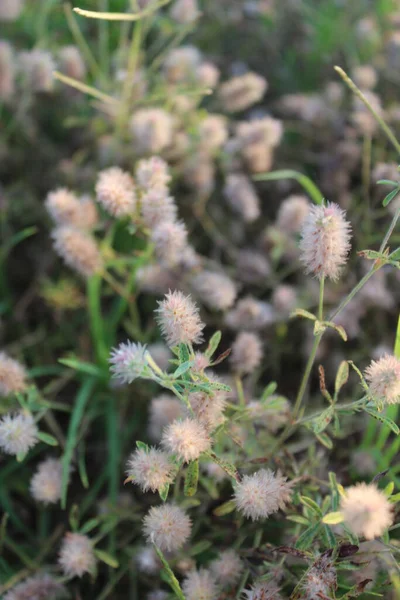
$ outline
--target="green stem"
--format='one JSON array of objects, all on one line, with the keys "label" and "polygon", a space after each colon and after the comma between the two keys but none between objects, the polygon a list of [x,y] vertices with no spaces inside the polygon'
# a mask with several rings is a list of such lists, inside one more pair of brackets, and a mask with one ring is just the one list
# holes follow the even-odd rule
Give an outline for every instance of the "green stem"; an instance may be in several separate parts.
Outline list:
[{"label": "green stem", "polygon": [[238,397],[239,402],[239,406],[244,407],[246,404],[246,402],[243,388],[243,384],[240,376],[238,375],[236,376],[235,377],[235,381]]},{"label": "green stem", "polygon": [[129,52],[128,62],[122,94],[120,110],[117,118],[116,127],[116,132],[118,137],[121,138],[123,134],[129,118],[130,104],[135,74],[137,68],[142,37],[142,22],[138,21],[135,25]]},{"label": "green stem", "polygon": [[[365,397],[358,400],[348,403],[343,404],[339,404],[335,406],[335,411],[341,411],[351,409],[365,404],[369,400]],[[307,416],[300,419],[295,422],[294,425],[299,425],[313,420],[321,416],[326,410],[326,408],[320,411],[319,411]]]},{"label": "green stem", "polygon": [[100,275],[95,275],[89,278],[87,285],[88,309],[94,348],[99,365],[103,368],[107,369],[108,357],[108,350],[105,341],[104,324],[101,313],[101,284],[102,280]]}]

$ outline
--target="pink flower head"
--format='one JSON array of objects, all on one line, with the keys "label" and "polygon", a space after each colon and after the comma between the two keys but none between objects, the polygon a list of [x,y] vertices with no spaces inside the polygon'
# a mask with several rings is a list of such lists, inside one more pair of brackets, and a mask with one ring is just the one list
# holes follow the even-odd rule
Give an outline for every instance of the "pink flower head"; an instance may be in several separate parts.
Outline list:
[{"label": "pink flower head", "polygon": [[135,343],[128,340],[126,343],[121,343],[117,348],[112,350],[111,356],[109,360],[111,364],[111,370],[113,377],[117,379],[120,384],[130,383],[135,379],[144,375],[147,367],[146,352],[146,347],[139,343]]},{"label": "pink flower head", "polygon": [[366,380],[368,381],[371,393],[377,400],[391,404],[395,404],[400,402],[400,360],[394,356],[387,354],[377,361],[372,361],[365,373]]},{"label": "pink flower head", "polygon": [[190,296],[186,296],[180,291],[169,292],[161,303],[160,301],[157,311],[157,320],[168,343],[171,346],[182,343],[186,344],[199,343],[203,341],[202,331],[205,326],[202,322],[199,316],[199,309],[193,302]]}]

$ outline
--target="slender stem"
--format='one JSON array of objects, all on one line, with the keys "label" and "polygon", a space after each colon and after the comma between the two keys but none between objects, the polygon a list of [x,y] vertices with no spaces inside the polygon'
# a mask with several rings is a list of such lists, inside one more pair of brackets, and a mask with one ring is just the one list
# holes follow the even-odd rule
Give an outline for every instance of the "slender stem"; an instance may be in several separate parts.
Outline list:
[{"label": "slender stem", "polygon": [[135,26],[130,47],[126,74],[122,92],[121,105],[116,124],[117,137],[121,138],[128,120],[129,118],[130,104],[135,74],[137,68],[142,37],[142,22],[138,21]]},{"label": "slender stem", "polygon": [[305,369],[296,400],[292,415],[293,415],[293,419],[296,419],[299,413],[308,382],[320,342],[323,334],[321,333],[315,337],[312,349]]},{"label": "slender stem", "polygon": [[240,406],[243,407],[246,405],[246,402],[243,388],[243,384],[240,376],[238,375],[236,376],[235,377],[235,383]]},{"label": "slender stem", "polygon": [[[335,410],[338,411],[346,410],[360,406],[365,403],[368,399],[364,397],[359,400],[344,404],[339,404],[335,406]],[[326,409],[325,407],[323,410],[319,411],[307,416],[300,419],[295,422],[294,425],[299,425],[313,420],[321,416]]]},{"label": "slender stem", "polygon": [[63,7],[69,28],[74,38],[76,43],[85,59],[88,65],[94,79],[102,77],[102,73],[100,68],[76,21],[70,3],[66,3]]},{"label": "slender stem", "polygon": [[318,318],[321,322],[323,319],[323,310],[324,290],[324,285],[325,279],[323,276],[320,281],[319,296],[318,316]]}]

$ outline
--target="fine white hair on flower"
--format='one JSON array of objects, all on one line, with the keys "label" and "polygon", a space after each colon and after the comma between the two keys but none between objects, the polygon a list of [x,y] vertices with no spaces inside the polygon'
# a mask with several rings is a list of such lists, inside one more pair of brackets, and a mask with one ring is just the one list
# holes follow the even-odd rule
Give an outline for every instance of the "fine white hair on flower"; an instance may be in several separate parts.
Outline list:
[{"label": "fine white hair on flower", "polygon": [[342,268],[346,262],[350,247],[351,228],[350,224],[345,218],[345,212],[337,204],[329,203],[325,206],[312,206],[308,215],[305,220],[302,228],[300,245],[301,255],[301,260],[305,266],[307,273],[313,273],[318,279],[329,278],[335,281],[339,278]]},{"label": "fine white hair on flower", "polygon": [[246,516],[254,521],[259,519],[266,518],[271,514],[283,509],[290,500],[291,496],[291,483],[286,480],[279,472],[275,475],[271,470],[262,469],[251,475],[245,475],[240,483],[235,484],[234,495],[234,501],[238,510]]},{"label": "fine white hair on flower", "polygon": [[160,187],[154,187],[144,194],[141,200],[141,210],[144,223],[149,229],[153,229],[161,224],[165,222],[174,222],[177,214],[177,207],[173,197],[168,195],[168,190]]},{"label": "fine white hair on flower", "polygon": [[205,270],[194,276],[191,282],[192,287],[195,293],[204,304],[213,310],[227,310],[232,306],[236,298],[237,292],[234,282],[226,274]]},{"label": "fine white hair on flower", "polygon": [[168,164],[160,157],[154,156],[147,159],[141,159],[137,164],[135,173],[137,182],[143,189],[146,192],[152,189],[165,189],[170,181],[171,177],[168,168]]},{"label": "fine white hair on flower", "polygon": [[282,597],[279,592],[279,589],[275,583],[266,581],[262,581],[257,583],[248,590],[244,590],[244,600],[282,600]]},{"label": "fine white hair on flower", "polygon": [[3,598],[3,600],[57,600],[60,598],[64,598],[66,590],[63,585],[59,583],[50,575],[46,573],[40,573],[23,581],[11,589]]},{"label": "fine white hair on flower", "polygon": [[19,413],[14,415],[10,414],[6,414],[0,421],[0,447],[5,453],[17,456],[26,454],[38,441],[38,429],[33,418],[30,414]]},{"label": "fine white hair on flower", "polygon": [[189,462],[198,458],[204,452],[208,451],[211,447],[211,440],[205,427],[198,421],[192,418],[188,418],[182,421],[177,420],[167,426],[163,433],[162,440],[162,445],[170,452],[177,455],[185,462]]},{"label": "fine white hair on flower", "polygon": [[[223,414],[226,404],[227,393],[225,391],[213,390],[212,394],[208,394],[204,391],[197,391],[189,393],[188,398],[191,407],[196,418],[208,431],[212,431],[224,422],[225,418]],[[211,377],[212,381],[216,381],[215,377]]]},{"label": "fine white hair on flower", "polygon": [[148,542],[153,543],[163,551],[173,552],[181,548],[191,535],[191,520],[181,508],[175,505],[169,504],[164,505],[152,507],[144,519],[144,532]]},{"label": "fine white hair on flower", "polygon": [[373,539],[382,535],[393,522],[393,506],[389,501],[386,495],[373,484],[360,483],[346,489],[345,495],[341,500],[340,508],[343,514],[344,520],[351,531],[357,535],[362,536],[369,540]]},{"label": "fine white hair on flower", "polygon": [[81,223],[82,212],[80,201],[76,194],[67,188],[58,188],[48,193],[45,202],[46,208],[49,214],[56,224],[61,225],[69,225],[79,227]]},{"label": "fine white hair on flower", "polygon": [[251,373],[259,367],[263,356],[263,352],[261,340],[255,333],[249,332],[240,332],[236,338],[232,346],[232,352],[230,357],[230,361],[234,370],[236,373],[245,374]]},{"label": "fine white hair on flower", "polygon": [[337,588],[337,575],[331,556],[322,555],[312,566],[307,572],[302,582],[302,599],[307,600],[313,600],[316,598],[331,598],[333,593]]},{"label": "fine white hair on flower", "polygon": [[202,322],[199,316],[199,310],[195,303],[192,301],[190,296],[185,296],[181,291],[169,291],[166,295],[164,300],[158,303],[160,307],[156,310],[157,314],[157,320],[169,346],[173,346],[180,343],[189,344],[200,344],[203,340],[202,332],[205,326]]},{"label": "fine white hair on flower", "polygon": [[141,487],[144,492],[150,490],[154,492],[161,489],[166,485],[172,483],[175,467],[171,462],[168,454],[155,448],[150,448],[147,450],[139,447],[130,457],[127,464],[127,475],[133,479],[133,483],[135,483]]},{"label": "fine white hair on flower", "polygon": [[137,111],[132,117],[130,121],[130,127],[136,146],[138,152],[143,153],[156,153],[161,151],[171,144],[173,137],[173,120],[170,114],[160,108],[144,108]]},{"label": "fine white hair on flower", "polygon": [[132,383],[135,379],[144,375],[147,367],[146,346],[139,343],[135,343],[128,340],[126,343],[122,343],[116,348],[112,349],[109,361],[111,365],[110,369],[114,378],[121,384]]},{"label": "fine white hair on flower", "polygon": [[202,568],[202,569],[189,572],[184,581],[182,586],[182,590],[185,596],[186,600],[217,600],[219,597],[219,589],[213,575],[209,570]]},{"label": "fine white hair on flower", "polygon": [[238,582],[244,569],[244,564],[235,550],[225,550],[220,553],[217,559],[211,562],[210,568],[218,584],[219,584],[225,588],[232,586]]},{"label": "fine white hair on flower", "polygon": [[7,396],[13,393],[22,392],[26,387],[26,382],[27,374],[25,369],[22,364],[8,356],[5,352],[0,352],[0,396]]},{"label": "fine white hair on flower", "polygon": [[151,240],[154,244],[156,256],[160,264],[168,268],[178,265],[182,258],[187,246],[187,239],[188,233],[185,225],[183,221],[164,220],[164,221],[157,223],[151,233]]},{"label": "fine white hair on flower", "polygon": [[55,503],[59,501],[61,497],[62,464],[59,459],[49,458],[40,463],[36,472],[32,478],[30,484],[30,490],[33,497],[36,501],[43,502],[44,504]]},{"label": "fine white hair on flower", "polygon": [[81,577],[86,573],[92,573],[95,568],[96,560],[94,555],[92,541],[86,536],[81,534],[68,532],[65,536],[62,543],[59,555],[59,563],[65,574],[70,577]]},{"label": "fine white hair on flower", "polygon": [[96,193],[98,201],[101,203],[107,212],[116,217],[122,217],[133,213],[136,206],[136,196],[134,182],[131,176],[128,172],[124,171],[118,167],[111,167],[99,173],[96,185]]},{"label": "fine white hair on flower", "polygon": [[99,249],[95,240],[92,236],[74,227],[62,225],[52,231],[52,237],[54,241],[54,247],[57,253],[65,262],[70,267],[75,270],[84,277],[87,278],[100,271],[102,267],[102,261]]},{"label": "fine white hair on flower", "polygon": [[400,402],[400,360],[390,354],[386,354],[377,361],[373,361],[365,371],[365,377],[369,385],[372,396],[378,400],[390,404],[395,404]]}]

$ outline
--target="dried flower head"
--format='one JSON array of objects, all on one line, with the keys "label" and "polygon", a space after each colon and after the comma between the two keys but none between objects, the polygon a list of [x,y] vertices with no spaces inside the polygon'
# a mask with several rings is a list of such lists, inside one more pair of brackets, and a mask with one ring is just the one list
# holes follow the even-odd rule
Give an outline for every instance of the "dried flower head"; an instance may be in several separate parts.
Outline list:
[{"label": "dried flower head", "polygon": [[197,0],[176,0],[171,8],[170,13],[171,18],[181,25],[186,25],[192,23],[197,20],[200,14],[198,9],[198,5]]},{"label": "dried flower head", "polygon": [[0,5],[0,21],[12,21],[16,20],[19,16],[24,6],[24,0],[1,0]]},{"label": "dried flower head", "polygon": [[232,586],[239,581],[244,568],[243,563],[236,551],[232,550],[225,550],[220,553],[218,558],[211,562],[210,569],[218,584],[219,584],[225,588]]},{"label": "dried flower head", "polygon": [[337,580],[336,571],[331,557],[322,555],[307,572],[303,581],[302,582],[302,591],[304,600],[313,600],[317,598],[332,598],[332,593],[336,590]]},{"label": "dried flower head", "polygon": [[55,64],[52,55],[47,51],[39,49],[35,49],[28,52],[22,52],[19,57],[20,67],[26,82],[30,89],[34,92],[49,92],[53,90],[54,84],[53,73],[55,69]]},{"label": "dried flower head", "polygon": [[379,401],[389,404],[395,404],[400,402],[400,360],[394,356],[387,354],[375,362],[373,360],[365,372],[365,377],[369,385],[372,396]]},{"label": "dried flower head", "polygon": [[79,198],[71,190],[64,188],[59,188],[48,193],[45,203],[46,208],[51,217],[57,225],[70,225],[78,228],[81,226],[82,208]]},{"label": "dried flower head", "polygon": [[181,343],[188,344],[196,344],[201,343],[203,339],[202,332],[205,326],[202,322],[199,316],[199,309],[193,302],[190,296],[185,296],[181,291],[169,291],[164,300],[159,303],[157,319],[168,345],[173,346]]},{"label": "dried flower head", "polygon": [[59,55],[60,68],[63,73],[72,78],[79,80],[84,80],[86,73],[86,67],[79,49],[75,46],[69,45],[71,46],[65,46],[60,50]]},{"label": "dried flower head", "polygon": [[32,416],[29,414],[20,413],[15,415],[7,414],[0,419],[0,447],[5,453],[17,456],[26,454],[38,441],[38,429]]},{"label": "dried flower head", "polygon": [[143,159],[138,162],[136,168],[136,179],[138,183],[146,192],[154,188],[158,188],[165,189],[170,181],[171,177],[169,171],[167,163],[161,158],[157,156],[153,156],[148,159]]},{"label": "dried flower head", "polygon": [[226,199],[233,210],[241,216],[246,223],[250,223],[257,219],[260,215],[260,209],[259,200],[254,187],[245,175],[235,173],[228,175],[223,192]]},{"label": "dried flower head", "polygon": [[179,263],[184,253],[187,246],[187,239],[188,233],[185,224],[181,221],[161,221],[152,231],[151,236],[151,240],[154,244],[158,261],[163,265],[167,267],[174,267]]},{"label": "dried flower head", "polygon": [[243,513],[247,518],[251,518],[254,521],[262,518],[266,518],[271,514],[277,512],[279,508],[283,509],[286,503],[290,501],[291,495],[291,485],[279,472],[275,475],[271,470],[262,469],[251,475],[245,475],[240,483],[235,484],[234,499],[235,503],[239,511]]},{"label": "dried flower head", "polygon": [[0,40],[0,100],[7,101],[14,95],[15,89],[15,62],[12,47],[7,41]]},{"label": "dried flower head", "polygon": [[279,590],[275,583],[271,582],[264,581],[260,581],[253,586],[248,590],[244,590],[244,595],[245,600],[282,600],[282,596],[280,595]]},{"label": "dried flower head", "polygon": [[183,416],[183,407],[180,401],[174,396],[167,394],[162,394],[152,399],[150,407],[149,426],[149,435],[152,440],[158,441],[161,439],[162,433],[165,427],[177,419]]},{"label": "dried flower head", "polygon": [[219,91],[219,97],[223,107],[228,112],[236,112],[244,110],[259,101],[263,96],[267,89],[267,81],[262,77],[254,73],[250,72],[243,75],[237,76],[221,84]]},{"label": "dried flower head", "polygon": [[181,548],[190,536],[191,530],[191,520],[182,509],[177,506],[169,504],[165,504],[160,506],[152,507],[144,519],[144,532],[148,541],[155,544],[163,551],[175,551]]},{"label": "dried flower head", "polygon": [[111,365],[110,369],[113,377],[117,380],[119,384],[129,384],[137,378],[145,376],[147,373],[148,365],[146,355],[146,346],[139,343],[135,343],[128,340],[126,343],[122,343],[116,348],[112,350],[109,361]]},{"label": "dried flower head", "polygon": [[107,212],[116,217],[121,217],[132,214],[136,207],[136,196],[134,182],[129,173],[117,167],[111,167],[99,173],[96,185],[96,193],[98,201],[101,203]]},{"label": "dried flower head", "polygon": [[189,462],[198,458],[204,452],[208,451],[211,447],[211,441],[206,429],[199,421],[190,418],[181,421],[177,420],[166,427],[163,433],[162,440],[163,446],[170,452],[176,455],[185,462]]},{"label": "dried flower head", "polygon": [[232,352],[230,358],[231,363],[235,372],[243,374],[247,374],[253,372],[260,364],[262,359],[263,353],[261,340],[255,333],[247,332],[240,332],[232,346]]},{"label": "dried flower head", "polygon": [[187,600],[217,600],[219,597],[219,591],[212,573],[206,569],[201,569],[199,570],[192,570],[185,579],[182,586],[182,590]]},{"label": "dried flower head", "polygon": [[4,397],[14,393],[22,392],[26,387],[26,382],[27,374],[25,369],[22,364],[8,356],[5,352],[0,352],[0,397]]},{"label": "dried flower head", "polygon": [[315,206],[311,207],[309,214],[304,223],[301,234],[301,259],[305,266],[308,273],[312,273],[320,279],[327,277],[335,281],[339,278],[342,268],[346,261],[350,248],[350,224],[345,219],[345,213],[337,204],[329,203],[325,206]]},{"label": "dried flower head", "polygon": [[202,302],[212,310],[226,310],[232,306],[236,298],[237,292],[234,282],[226,274],[204,270],[194,276],[191,281],[191,285],[196,294]]},{"label": "dried flower head", "polygon": [[345,522],[352,532],[369,540],[381,536],[393,522],[393,506],[389,501],[386,495],[373,484],[360,483],[356,485],[346,489],[346,495],[341,500],[340,507],[344,517]]},{"label": "dried flower head", "polygon": [[155,448],[151,448],[147,450],[139,447],[130,457],[127,464],[127,475],[132,478],[133,482],[141,487],[144,492],[150,490],[153,492],[160,490],[168,484],[172,483],[175,469],[169,458],[168,454]]},{"label": "dried flower head", "polygon": [[304,222],[308,215],[310,210],[310,203],[305,196],[297,195],[292,195],[283,201],[279,208],[277,216],[277,227],[286,234],[291,235],[299,233],[303,226]]},{"label": "dried flower head", "polygon": [[[177,215],[177,207],[173,197],[168,195],[168,192],[166,188],[156,187],[151,189],[143,195],[141,202],[141,210],[144,223],[150,230],[165,223],[174,223]],[[182,244],[186,244],[186,235],[184,235]]]},{"label": "dried flower head", "polygon": [[76,228],[62,225],[56,228],[52,233],[52,237],[54,241],[54,247],[58,255],[64,259],[65,263],[85,278],[89,277],[100,271],[102,267],[102,259],[98,247],[94,238],[88,234]]},{"label": "dried flower head", "polygon": [[81,577],[86,573],[92,573],[94,570],[96,562],[93,550],[93,546],[91,541],[87,536],[76,533],[67,532],[62,543],[59,555],[59,563],[65,574],[70,577]]},{"label": "dried flower head", "polygon": [[62,584],[58,583],[52,576],[46,573],[38,574],[25,580],[14,587],[3,597],[3,600],[57,600],[60,598],[65,596],[65,589]]},{"label": "dried flower head", "polygon": [[40,463],[36,472],[32,478],[30,484],[30,490],[33,497],[36,501],[46,504],[59,502],[61,495],[62,464],[59,459],[49,458]]},{"label": "dried flower head", "polygon": [[172,143],[173,131],[173,122],[171,117],[165,110],[158,108],[147,108],[138,110],[133,116],[130,122],[130,127],[135,143],[135,149],[140,153],[157,153],[163,150]]}]

